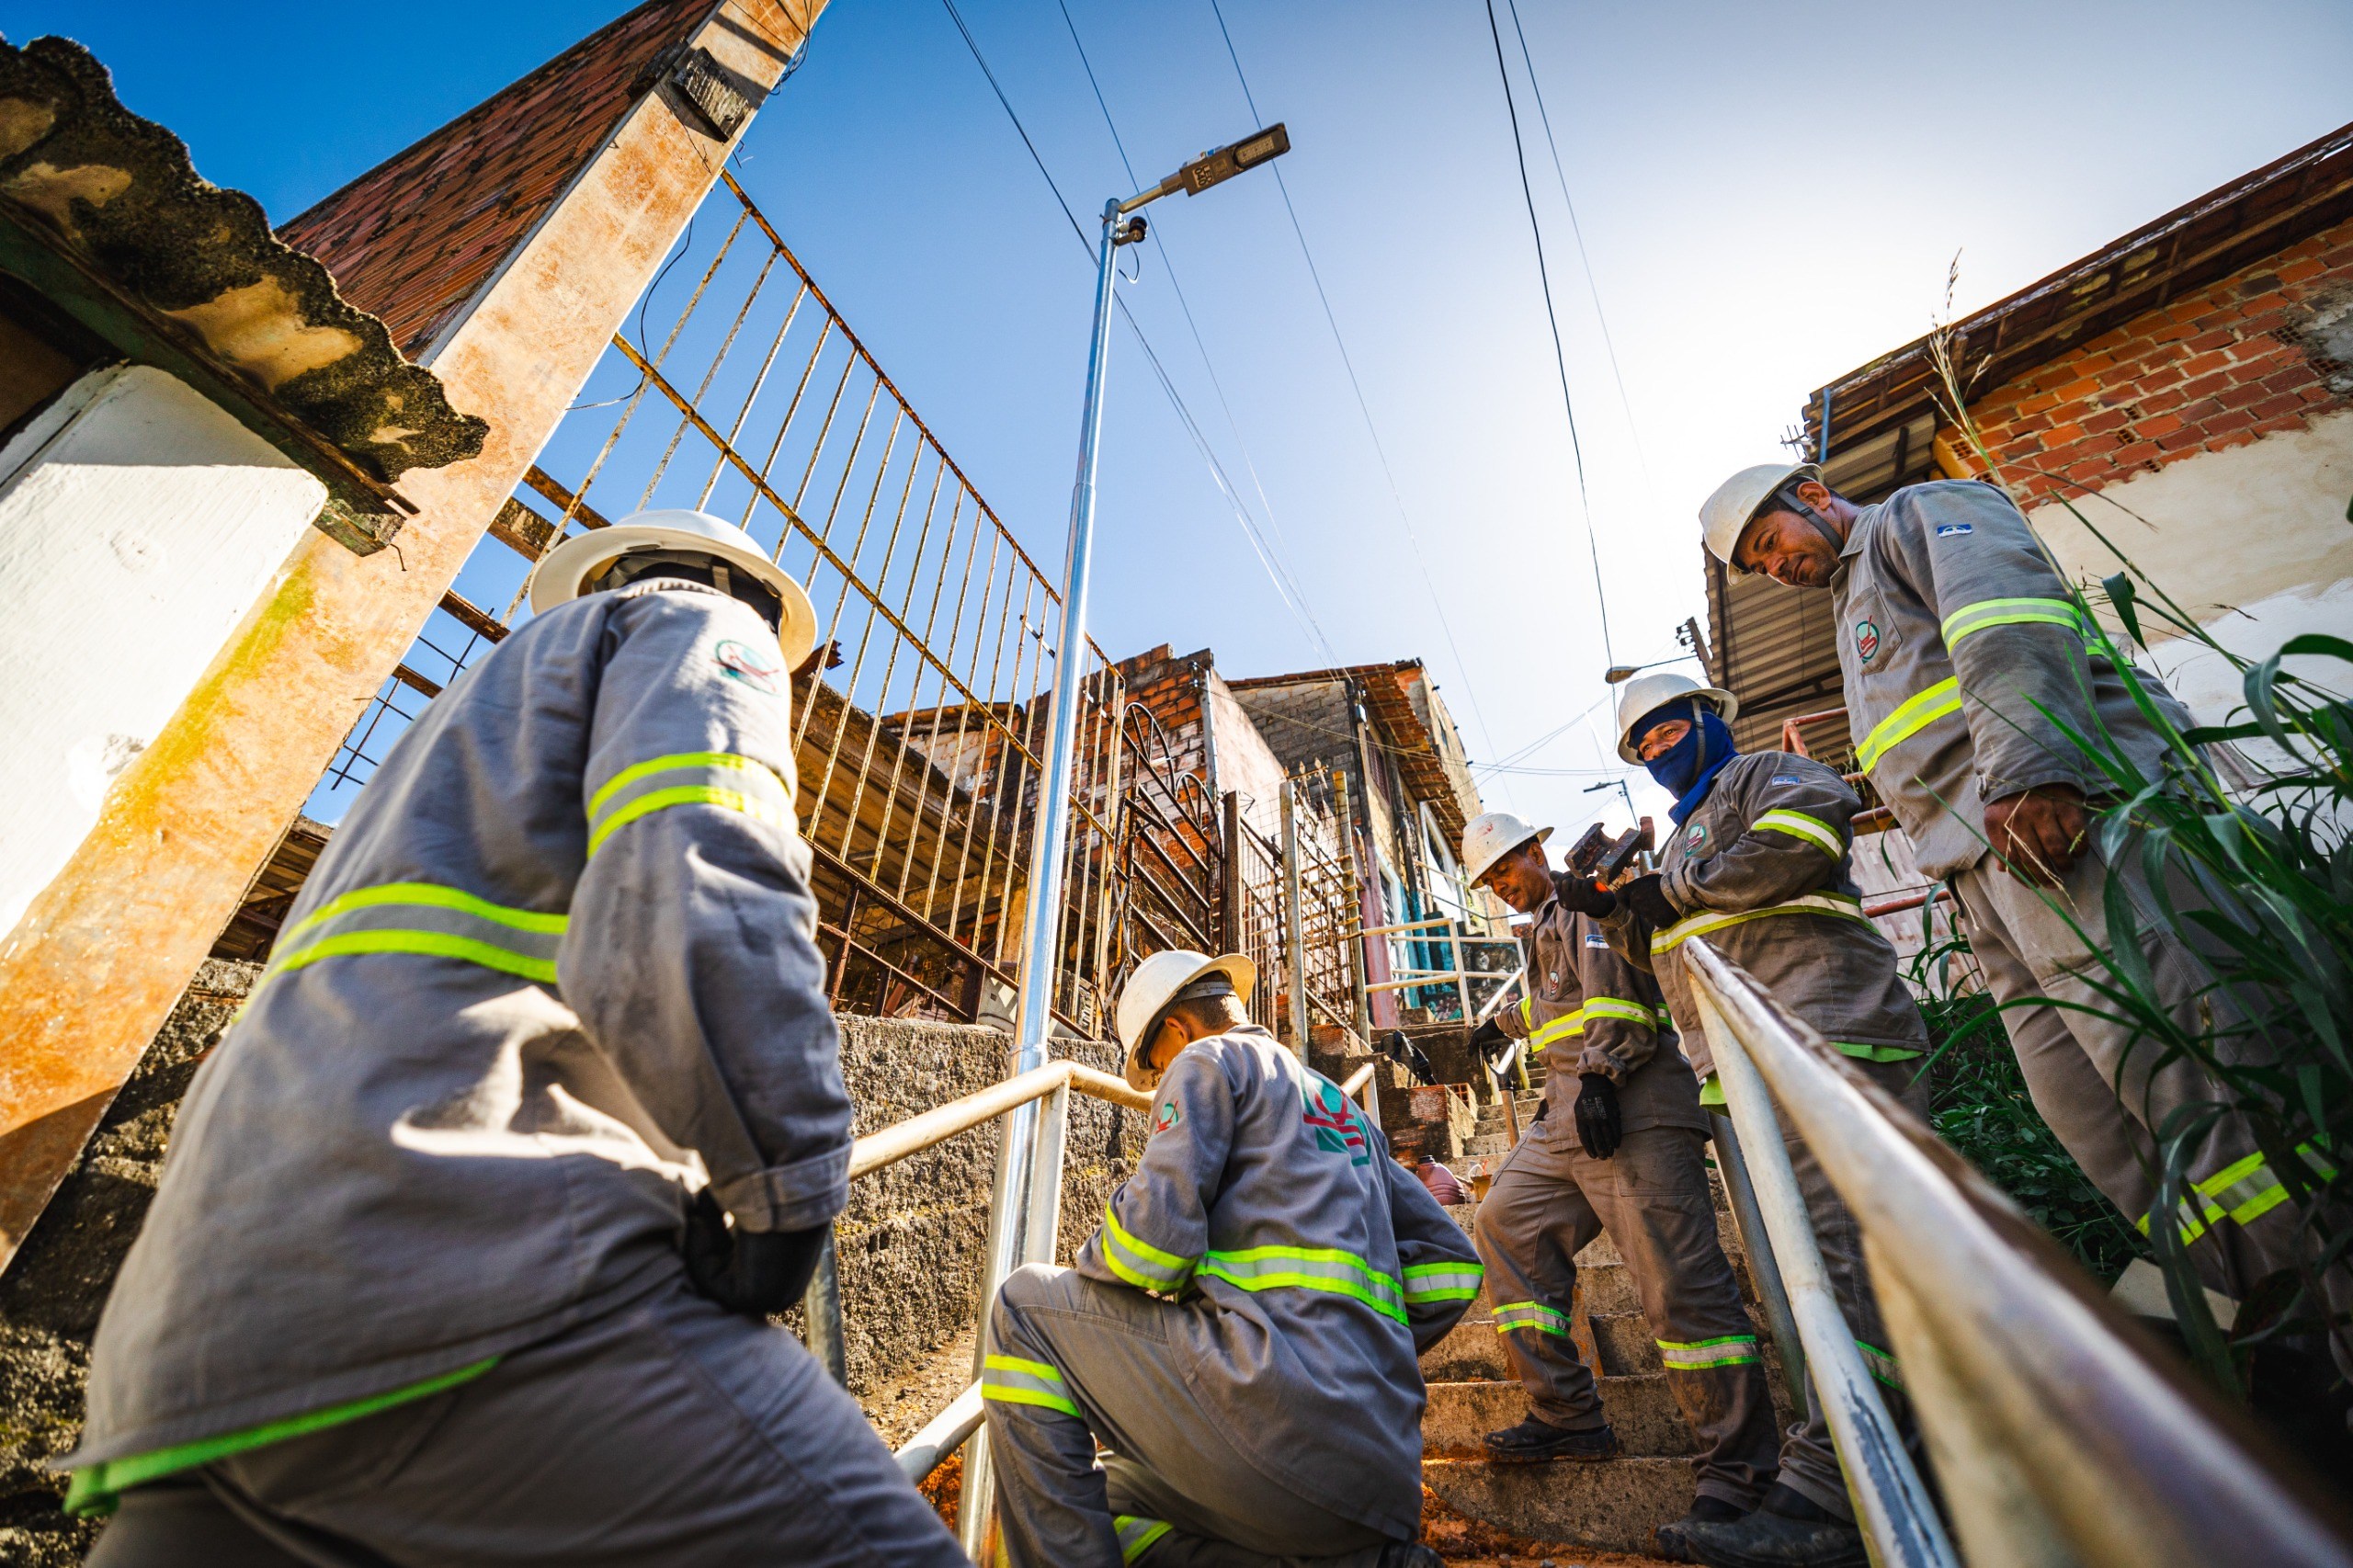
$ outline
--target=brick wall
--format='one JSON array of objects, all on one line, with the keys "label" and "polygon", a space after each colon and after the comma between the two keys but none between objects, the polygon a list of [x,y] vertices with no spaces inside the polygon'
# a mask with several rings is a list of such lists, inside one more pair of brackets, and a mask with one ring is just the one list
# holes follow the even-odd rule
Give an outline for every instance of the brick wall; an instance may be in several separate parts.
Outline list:
[{"label": "brick wall", "polygon": [[[2353,300],[2353,222],[2309,236],[2287,250],[2139,318],[1972,401],[1982,437],[2029,507],[2149,472],[2195,455],[2248,444],[2268,434],[2302,429],[2321,415],[2353,406],[2353,374],[2340,318]],[[1961,443],[1967,467],[1978,467]]]}]

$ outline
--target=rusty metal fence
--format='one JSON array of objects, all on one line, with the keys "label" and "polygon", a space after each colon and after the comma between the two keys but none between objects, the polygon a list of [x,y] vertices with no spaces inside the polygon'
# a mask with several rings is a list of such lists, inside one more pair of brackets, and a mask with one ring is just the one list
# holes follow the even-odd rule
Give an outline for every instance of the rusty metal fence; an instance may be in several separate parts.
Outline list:
[{"label": "rusty metal fence", "polygon": [[[693,506],[740,521],[808,589],[823,621],[819,649],[793,682],[801,832],[814,852],[821,924],[836,1005],[848,1012],[974,1018],[1014,983],[1029,874],[1024,860],[1040,779],[1057,597],[1053,585],[977,491],[731,174],[714,193],[394,676],[366,707],[313,801],[312,813],[332,820],[415,713],[505,631],[522,604],[530,566],[563,536],[651,506]],[[1090,642],[1073,799],[1058,1010],[1066,1024],[1093,1034],[1108,968],[1121,957],[1112,937],[1124,696],[1118,673]],[[656,322],[655,302],[684,290],[684,300]]]}]

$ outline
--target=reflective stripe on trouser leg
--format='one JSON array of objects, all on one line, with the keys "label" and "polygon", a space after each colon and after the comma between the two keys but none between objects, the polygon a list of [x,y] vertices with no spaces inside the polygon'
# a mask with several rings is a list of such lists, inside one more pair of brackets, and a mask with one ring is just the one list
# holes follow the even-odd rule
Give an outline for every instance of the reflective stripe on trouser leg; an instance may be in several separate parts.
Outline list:
[{"label": "reflective stripe on trouser leg", "polygon": [[1697,1371],[1733,1366],[1761,1363],[1756,1335],[1727,1335],[1696,1342],[1656,1341],[1665,1366],[1669,1371]]},{"label": "reflective stripe on trouser leg", "polygon": [[1541,1131],[1531,1132],[1507,1158],[1477,1210],[1472,1236],[1485,1271],[1485,1285],[1505,1356],[1538,1418],[1562,1428],[1591,1430],[1604,1420],[1594,1369],[1585,1363],[1571,1328],[1579,1275],[1574,1257],[1601,1230],[1599,1220],[1576,1183],[1567,1176],[1571,1159]]}]

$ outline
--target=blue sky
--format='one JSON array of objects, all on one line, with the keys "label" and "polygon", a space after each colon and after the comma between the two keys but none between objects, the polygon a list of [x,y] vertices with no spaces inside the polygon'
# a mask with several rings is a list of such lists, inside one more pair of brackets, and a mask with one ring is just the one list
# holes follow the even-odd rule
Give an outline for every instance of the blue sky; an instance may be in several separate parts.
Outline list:
[{"label": "blue sky", "polygon": [[[1960,309],[1980,306],[2343,121],[2353,68],[2353,10],[2337,0],[1909,3],[1565,5],[1518,0],[1592,273],[1585,271],[1505,9],[1498,4],[1565,343],[1615,654],[1627,663],[1666,655],[1680,619],[1703,610],[1694,507],[1724,471],[1771,456],[1811,388],[1927,328],[1961,252]],[[1581,793],[1616,765],[1602,747],[1605,653],[1560,392],[1483,0],[1221,0],[1260,109],[1288,122],[1296,150],[1280,165],[1396,483],[1385,478],[1274,182],[1263,174],[1152,210],[1158,241],[1125,297],[1302,590],[1313,631],[1279,598],[1131,339],[1114,341],[1094,632],[1112,653],[1211,645],[1229,676],[1414,655],[1427,657],[1477,760],[1491,760],[1569,726],[1486,787],[1489,800],[1570,827],[1617,797]],[[741,167],[747,187],[999,513],[1044,561],[1060,561],[1084,369],[1091,266],[938,0],[841,0],[822,17],[804,66],[751,131]],[[412,1],[399,7],[8,0],[0,31],[76,37],[113,69],[123,101],[182,134],[207,177],[253,193],[281,221],[626,8],[611,0]],[[1209,0],[1064,0],[1142,178],[1253,126]],[[1057,0],[958,0],[1070,204],[1084,213],[1128,183]],[[1168,285],[1173,265],[1207,347],[1206,367]]]}]

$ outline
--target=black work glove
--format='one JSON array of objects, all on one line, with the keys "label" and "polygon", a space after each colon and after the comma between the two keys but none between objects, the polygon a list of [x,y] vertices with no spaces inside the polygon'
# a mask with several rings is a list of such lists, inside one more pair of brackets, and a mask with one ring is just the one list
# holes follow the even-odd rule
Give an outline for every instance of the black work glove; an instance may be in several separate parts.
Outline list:
[{"label": "black work glove", "polygon": [[1496,1070],[1510,1052],[1515,1040],[1491,1017],[1472,1030],[1468,1041],[1472,1051],[1493,1070]]},{"label": "black work glove", "polygon": [[729,1229],[724,1212],[707,1187],[696,1195],[688,1212],[683,1252],[690,1279],[698,1292],[731,1312],[761,1319],[782,1312],[801,1299],[815,1270],[830,1232],[830,1223],[797,1232],[762,1233]]},{"label": "black work glove", "polygon": [[1424,1052],[1402,1030],[1392,1030],[1384,1037],[1381,1043],[1382,1054],[1424,1085],[1435,1085],[1434,1069]]},{"label": "black work glove", "polygon": [[1661,875],[1652,873],[1630,881],[1618,888],[1616,896],[1654,928],[1663,929],[1673,926],[1682,918],[1681,914],[1664,893]]},{"label": "black work glove", "polygon": [[1615,910],[1618,901],[1611,892],[1588,879],[1572,874],[1555,878],[1554,895],[1564,907],[1597,919],[1606,917]]},{"label": "black work glove", "polygon": [[1610,1160],[1622,1140],[1622,1117],[1616,1085],[1606,1074],[1592,1073],[1580,1074],[1581,1090],[1574,1105],[1574,1118],[1580,1146],[1588,1157],[1598,1160]]}]

